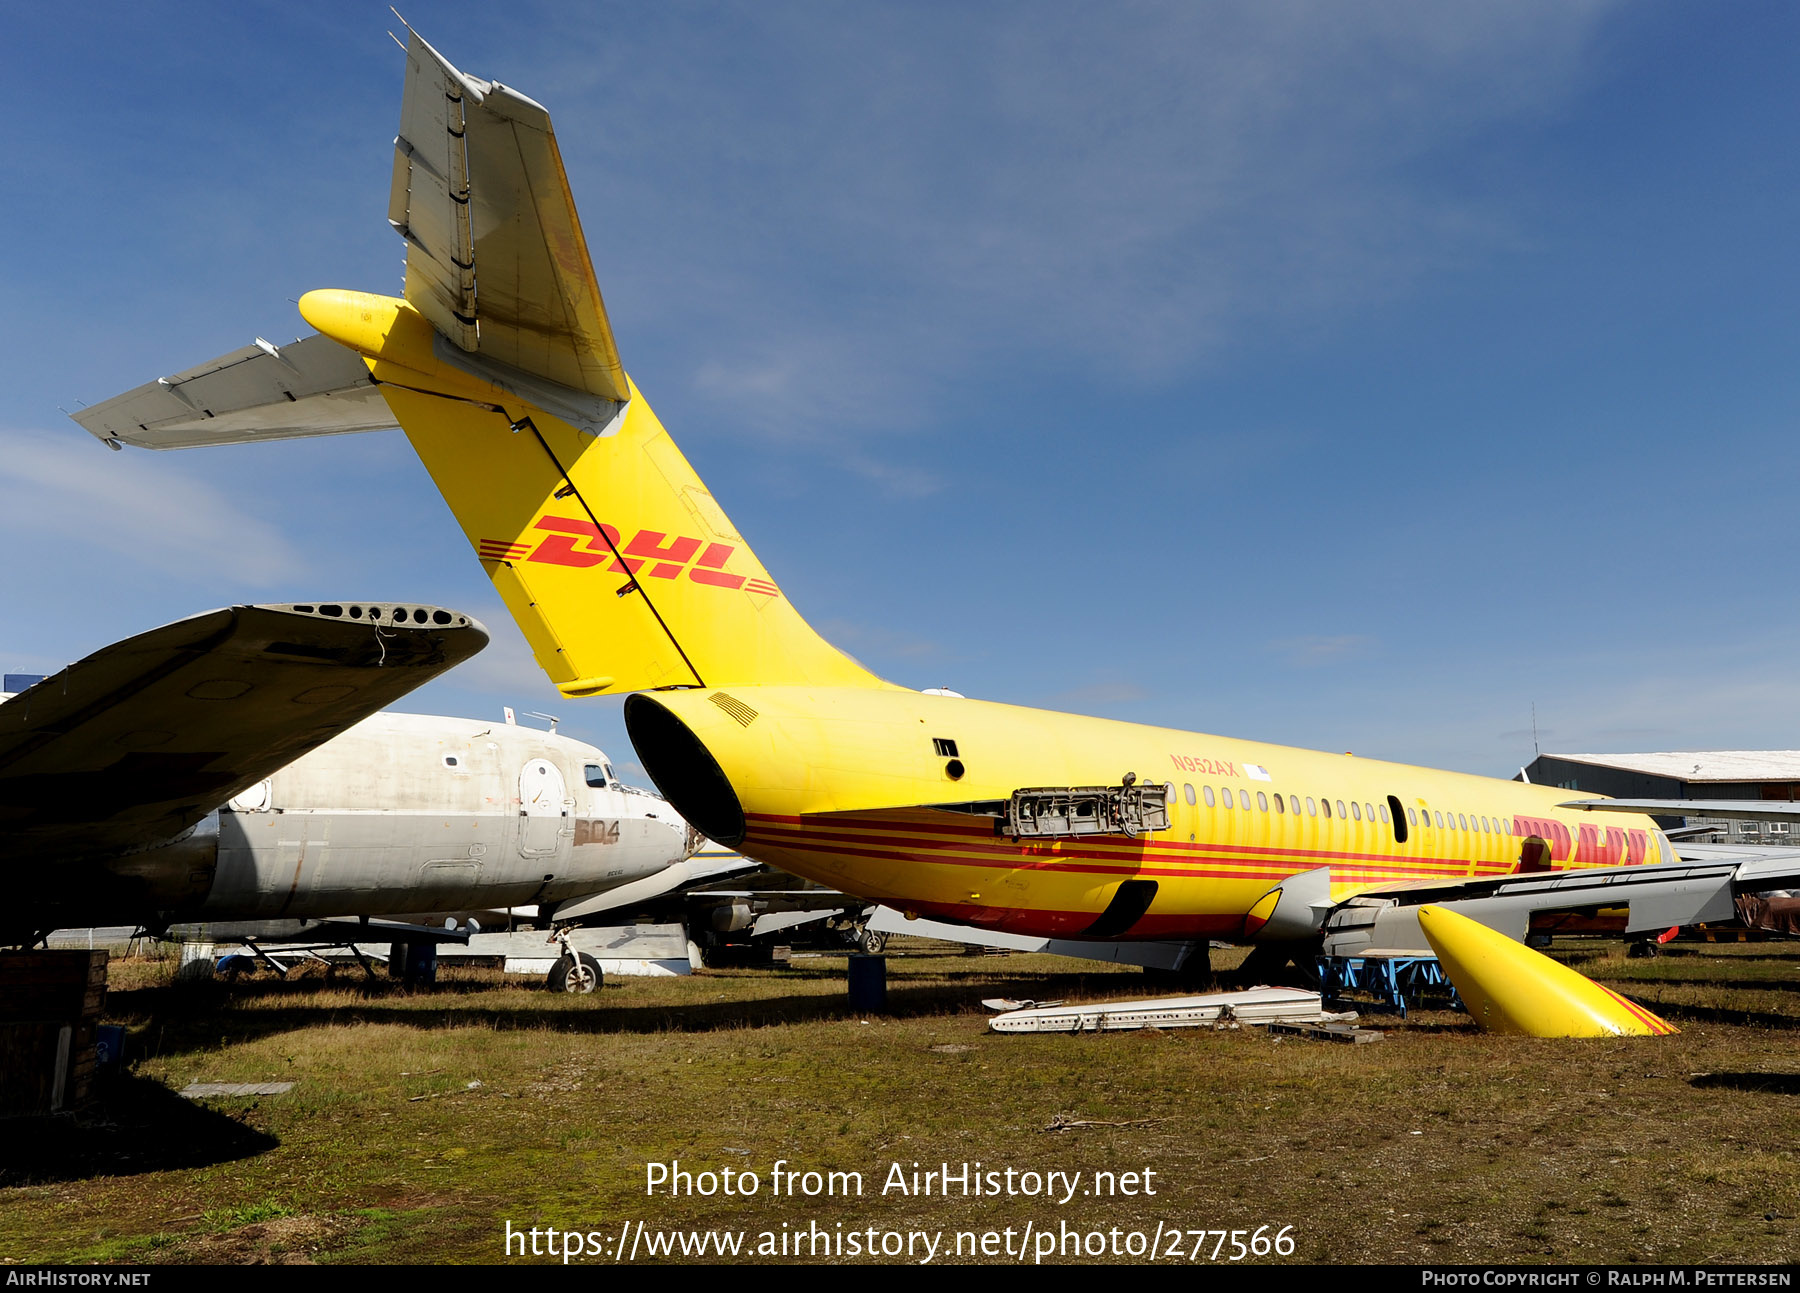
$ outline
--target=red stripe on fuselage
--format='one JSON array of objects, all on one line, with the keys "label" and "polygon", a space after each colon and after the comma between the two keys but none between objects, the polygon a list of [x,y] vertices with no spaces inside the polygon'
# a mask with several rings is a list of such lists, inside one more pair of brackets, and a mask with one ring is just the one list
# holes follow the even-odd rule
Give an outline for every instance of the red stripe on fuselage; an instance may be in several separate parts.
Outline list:
[{"label": "red stripe on fuselage", "polygon": [[[1014,844],[984,831],[957,830],[955,834],[973,839],[940,842],[929,837],[943,832],[931,825],[858,822],[824,825],[801,818],[749,815],[752,822],[796,823],[799,830],[755,829],[754,837],[775,842],[803,843],[816,849],[832,843],[898,846],[884,835],[865,834],[866,828],[905,834],[913,848],[954,849],[1006,859],[1014,866],[1034,861],[1059,862],[1083,859],[1116,863],[1162,855],[1158,860],[1177,861],[1180,854],[1224,855],[1241,863],[1248,857],[1268,858],[1267,866],[1281,867],[1292,858],[1318,863],[1365,863],[1373,866],[1344,868],[1356,872],[1379,870],[1398,872],[1396,878],[1464,878],[1472,867],[1503,875],[1512,865],[1503,861],[1446,857],[1409,857],[1405,855],[1312,849],[1292,849],[1250,844],[1234,845],[1170,841],[1084,841],[1080,847],[1064,846],[1050,853],[1045,846]],[[968,858],[960,860],[966,865],[1000,865]],[[909,852],[912,860],[930,860]]]}]

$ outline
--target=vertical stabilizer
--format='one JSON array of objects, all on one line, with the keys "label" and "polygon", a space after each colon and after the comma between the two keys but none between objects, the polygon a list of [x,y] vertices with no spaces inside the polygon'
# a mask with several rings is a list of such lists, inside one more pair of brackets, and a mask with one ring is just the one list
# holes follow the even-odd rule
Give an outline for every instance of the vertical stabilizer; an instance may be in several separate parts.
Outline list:
[{"label": "vertical stabilizer", "polygon": [[457,361],[430,323],[403,301],[349,292],[309,292],[300,305],[308,323],[364,356],[380,389],[547,673],[564,694],[576,696],[657,688],[765,684],[885,686],[815,633],[792,607],[634,388],[599,435],[581,430]]}]

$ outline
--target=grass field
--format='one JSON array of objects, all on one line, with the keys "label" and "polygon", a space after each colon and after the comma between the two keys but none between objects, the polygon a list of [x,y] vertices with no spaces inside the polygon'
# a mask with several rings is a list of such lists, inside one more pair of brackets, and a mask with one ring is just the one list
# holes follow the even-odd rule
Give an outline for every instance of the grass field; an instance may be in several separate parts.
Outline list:
[{"label": "grass field", "polygon": [[[1661,1009],[1683,1032],[1662,1040],[1546,1041],[1488,1036],[1449,1012],[1387,1022],[1384,1042],[1358,1047],[1273,1038],[1257,1030],[1000,1037],[987,1032],[981,996],[1097,998],[1148,994],[1138,972],[1033,956],[893,955],[888,1014],[859,1018],[845,1004],[843,958],[796,961],[788,968],[610,982],[597,998],[565,998],[476,970],[422,995],[342,980],[170,985],[165,962],[117,962],[107,1013],[130,1028],[132,1070],[83,1118],[0,1139],[0,1261],[501,1261],[503,1223],[619,1235],[623,1226],[760,1232],[894,1230],[944,1232],[942,1262],[957,1232],[1223,1230],[1291,1227],[1295,1261],[1794,1261],[1800,1200],[1792,1115],[1800,1092],[1800,947],[1678,945],[1658,960],[1626,960],[1617,944],[1567,944],[1557,955]],[[978,1197],[881,1193],[893,1162],[905,1172],[980,1161],[985,1171],[1153,1173],[1154,1196]],[[646,1164],[678,1161],[684,1170],[759,1174],[755,1197],[646,1197]],[[793,1169],[861,1173],[862,1197],[772,1197],[768,1180],[778,1159]],[[288,1095],[185,1101],[172,1092],[192,1081],[294,1081]]]}]

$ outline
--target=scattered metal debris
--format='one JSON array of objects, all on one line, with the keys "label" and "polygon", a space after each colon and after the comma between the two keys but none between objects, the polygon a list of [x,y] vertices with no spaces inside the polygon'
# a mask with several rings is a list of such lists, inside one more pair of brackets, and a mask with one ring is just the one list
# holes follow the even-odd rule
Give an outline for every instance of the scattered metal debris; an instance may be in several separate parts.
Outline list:
[{"label": "scattered metal debris", "polygon": [[1260,987],[1244,991],[1081,1005],[1048,1004],[1001,1013],[990,1020],[990,1029],[997,1032],[1089,1032],[1190,1027],[1225,1028],[1266,1025],[1278,1021],[1297,1023],[1354,1023],[1356,1012],[1333,1013],[1323,1009],[1319,993],[1299,989]]},{"label": "scattered metal debris", "polygon": [[1092,1127],[1119,1127],[1152,1124],[1162,1120],[1158,1118],[1148,1118],[1113,1121],[1071,1119],[1068,1115],[1057,1114],[1043,1130],[1053,1132]]}]

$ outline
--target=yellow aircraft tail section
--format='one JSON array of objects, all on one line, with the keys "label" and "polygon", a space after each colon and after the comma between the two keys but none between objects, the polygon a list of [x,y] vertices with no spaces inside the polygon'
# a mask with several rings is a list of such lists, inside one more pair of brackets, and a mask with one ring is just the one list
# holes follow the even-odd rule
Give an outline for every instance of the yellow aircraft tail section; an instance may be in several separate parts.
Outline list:
[{"label": "yellow aircraft tail section", "polygon": [[550,678],[565,695],[578,696],[668,687],[714,687],[745,683],[850,686],[888,686],[817,634],[796,612],[634,388],[597,431],[580,430],[530,397],[528,377],[458,361],[425,318],[403,300],[323,290],[303,297],[301,311],[319,331],[358,351]]}]

